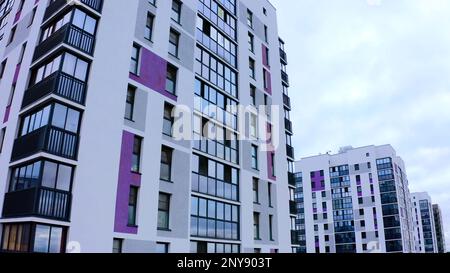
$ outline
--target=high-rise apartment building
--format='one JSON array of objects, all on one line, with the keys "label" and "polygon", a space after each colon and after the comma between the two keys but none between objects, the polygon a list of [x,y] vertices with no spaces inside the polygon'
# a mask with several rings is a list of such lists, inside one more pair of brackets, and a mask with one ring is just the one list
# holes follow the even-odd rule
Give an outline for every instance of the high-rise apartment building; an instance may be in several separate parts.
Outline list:
[{"label": "high-rise apartment building", "polygon": [[438,253],[446,253],[445,237],[443,220],[442,215],[442,213],[439,205],[437,204],[433,204],[433,213],[435,226],[436,234],[436,239],[437,243]]},{"label": "high-rise apartment building", "polygon": [[421,192],[419,193],[413,193],[411,194],[413,209],[413,215],[415,231],[415,240],[416,252],[421,253],[437,253],[438,251],[436,236],[436,229],[434,219],[432,203],[431,197],[425,192]]},{"label": "high-rise apartment building", "polygon": [[[118,1],[88,0],[71,1],[61,0],[2,0],[0,4],[0,112],[0,212],[1,251],[25,252],[290,252],[297,249],[295,218],[292,125],[289,119],[290,103],[288,92],[287,60],[283,42],[277,35],[277,17],[275,8],[266,0],[144,0]],[[239,105],[249,106],[243,112]]]},{"label": "high-rise apartment building", "polygon": [[296,174],[297,188],[295,196],[298,210],[297,228],[302,251],[312,253],[368,253],[372,252],[403,253],[414,252],[413,226],[411,214],[411,202],[405,167],[401,158],[397,156],[395,150],[389,145],[356,148],[348,147],[342,148],[338,154],[325,154],[301,159],[296,164]]}]

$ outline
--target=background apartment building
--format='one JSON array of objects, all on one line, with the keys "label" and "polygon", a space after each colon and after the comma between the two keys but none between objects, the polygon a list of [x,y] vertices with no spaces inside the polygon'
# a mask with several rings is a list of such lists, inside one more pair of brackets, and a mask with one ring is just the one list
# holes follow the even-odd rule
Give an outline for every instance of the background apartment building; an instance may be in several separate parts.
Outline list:
[{"label": "background apartment building", "polygon": [[[284,44],[277,34],[276,9],[266,0],[142,0],[120,1],[84,0],[76,1],[54,0],[5,0],[0,2],[0,63],[0,109],[2,116],[0,127],[0,220],[1,250],[12,252],[141,252],[290,252],[297,247],[289,231],[294,230],[295,216],[292,136]],[[175,117],[171,113],[180,105],[187,106],[191,113],[193,140],[180,141],[173,138]],[[268,121],[263,124],[254,116],[259,105],[279,105],[285,114],[275,115],[267,111]],[[264,151],[260,140],[265,133],[277,134],[280,144],[276,151]],[[228,106],[249,105],[254,109],[243,118]],[[205,126],[217,133],[212,136],[200,129]],[[250,140],[238,141],[244,134]]]},{"label": "background apartment building", "polygon": [[373,252],[402,253],[414,252],[413,226],[411,214],[411,202],[404,162],[397,156],[395,151],[390,145],[355,148],[349,147],[342,148],[338,154],[325,154],[301,159],[296,164],[296,179],[297,183],[296,198],[298,209],[297,229],[299,234],[300,250],[309,253],[369,253]]},{"label": "background apartment building", "polygon": [[431,197],[425,192],[418,193],[412,193],[413,217],[414,221],[415,233],[415,238],[416,252],[421,253],[438,253],[438,248],[437,244],[436,231]]},{"label": "background apartment building", "polygon": [[441,253],[446,253],[445,235],[444,230],[444,225],[442,216],[442,212],[439,205],[437,204],[433,204],[433,212],[435,227],[436,233],[436,237],[438,252]]}]

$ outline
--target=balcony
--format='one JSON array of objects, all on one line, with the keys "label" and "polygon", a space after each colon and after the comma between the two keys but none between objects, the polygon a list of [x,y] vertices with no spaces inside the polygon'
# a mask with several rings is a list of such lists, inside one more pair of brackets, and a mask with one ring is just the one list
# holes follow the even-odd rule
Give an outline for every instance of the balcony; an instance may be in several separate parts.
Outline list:
[{"label": "balcony", "polygon": [[289,201],[290,214],[292,215],[296,215],[297,213],[297,205],[295,201]]},{"label": "balcony", "polygon": [[293,159],[294,159],[294,148],[291,146],[290,145],[286,145],[287,152],[287,156]]},{"label": "balcony", "polygon": [[31,87],[25,92],[22,104],[22,108],[23,108],[40,99],[51,94],[54,94],[79,104],[84,105],[85,101],[86,87],[86,83],[75,78],[61,71],[57,71],[42,81]]},{"label": "balcony", "polygon": [[26,217],[33,217],[31,216],[46,218],[54,220],[69,221],[71,202],[71,193],[63,191],[42,187],[36,187],[28,189],[4,194],[5,196],[2,216],[3,218]]},{"label": "balcony", "polygon": [[286,65],[288,64],[287,60],[287,56],[286,52],[282,49],[280,47],[280,58],[282,62]]},{"label": "balcony", "polygon": [[291,109],[291,102],[290,97],[285,94],[283,94],[283,100],[284,106],[289,107],[287,108]]},{"label": "balcony", "polygon": [[294,187],[296,186],[296,182],[295,175],[294,173],[288,172],[288,183],[290,186],[294,186]]},{"label": "balcony", "polygon": [[281,77],[283,82],[287,85],[289,85],[289,77],[287,73],[283,71],[281,71]]},{"label": "balcony", "polygon": [[299,235],[299,231],[295,230],[291,230],[291,244],[294,245],[300,245]]},{"label": "balcony", "polygon": [[[69,1],[65,0],[56,0],[48,6],[45,12],[43,21],[45,21],[48,19],[62,8],[67,5],[69,5]],[[76,2],[80,2],[91,8],[99,13],[101,13],[103,6],[103,0],[80,0]]]},{"label": "balcony", "polygon": [[78,147],[78,135],[52,126],[48,125],[15,140],[12,153],[11,161],[16,161],[40,152],[46,152],[58,156],[73,160],[76,160]]},{"label": "balcony", "polygon": [[73,47],[83,52],[92,56],[93,54],[95,42],[95,37],[91,34],[71,24],[67,24],[53,34],[45,40],[40,43],[36,48],[34,53],[33,60],[34,61],[38,59],[47,53],[51,50],[64,43]]},{"label": "balcony", "polygon": [[285,128],[287,131],[292,133],[293,132],[292,129],[292,122],[289,120],[285,118]]}]

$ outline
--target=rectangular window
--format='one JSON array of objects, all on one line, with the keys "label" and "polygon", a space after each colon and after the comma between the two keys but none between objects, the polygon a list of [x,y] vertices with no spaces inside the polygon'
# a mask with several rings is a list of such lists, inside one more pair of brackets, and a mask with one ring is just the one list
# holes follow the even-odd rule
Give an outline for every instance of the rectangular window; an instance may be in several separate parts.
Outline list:
[{"label": "rectangular window", "polygon": [[171,181],[172,158],[173,153],[173,149],[172,149],[168,147],[164,146],[162,147],[161,156],[160,176],[160,180],[167,181]]},{"label": "rectangular window", "polygon": [[269,215],[269,237],[271,241],[274,241],[273,232],[273,215]]},{"label": "rectangular window", "polygon": [[254,145],[253,144],[251,148],[252,164],[252,168],[256,170],[258,170],[258,147]]},{"label": "rectangular window", "polygon": [[122,253],[123,239],[114,238],[113,241],[113,253],[117,254]]},{"label": "rectangular window", "polygon": [[172,56],[178,57],[178,53],[179,41],[180,34],[174,30],[172,29],[170,30],[169,41],[169,54],[174,55]]},{"label": "rectangular window", "polygon": [[253,29],[253,13],[249,10],[247,8],[247,25],[251,28]]},{"label": "rectangular window", "polygon": [[130,72],[136,75],[140,74],[139,73],[139,64],[140,52],[140,48],[138,45],[134,44],[132,50],[131,60],[130,65]]},{"label": "rectangular window", "polygon": [[4,74],[4,72],[6,68],[7,63],[7,59],[6,59],[1,63],[0,68],[0,79],[2,79]]},{"label": "rectangular window", "polygon": [[255,211],[253,216],[254,226],[254,240],[261,240],[260,235],[260,214],[256,212]]},{"label": "rectangular window", "polygon": [[152,41],[153,36],[153,32],[154,20],[155,16],[153,14],[149,13],[148,12],[147,16],[145,32],[145,38],[151,41]]},{"label": "rectangular window", "polygon": [[172,94],[174,94],[176,93],[176,89],[177,75],[178,70],[175,66],[168,64],[167,68],[166,83],[166,91]]},{"label": "rectangular window", "polygon": [[164,107],[163,127],[163,134],[169,136],[173,136],[173,131],[172,131],[174,120],[172,116],[172,114],[174,107],[173,105],[166,103]]},{"label": "rectangular window", "polygon": [[255,61],[251,58],[249,58],[249,76],[254,79],[255,79]]},{"label": "rectangular window", "polygon": [[248,39],[249,49],[251,52],[254,52],[254,37],[249,31],[248,35]]},{"label": "rectangular window", "polygon": [[253,197],[254,203],[258,204],[259,202],[259,180],[257,178],[253,178]]},{"label": "rectangular window", "polygon": [[254,139],[258,139],[258,131],[257,120],[257,116],[253,114],[250,114],[250,137]]},{"label": "rectangular window", "polygon": [[37,8],[34,8],[32,12],[32,16],[31,14],[30,19],[28,26],[27,26],[28,28],[33,24],[37,10]]},{"label": "rectangular window", "polygon": [[132,86],[129,85],[127,91],[126,104],[125,115],[125,119],[132,121],[133,120],[134,108],[135,98],[136,88]]},{"label": "rectangular window", "polygon": [[250,90],[251,102],[253,106],[256,106],[256,87],[252,85],[250,85]]},{"label": "rectangular window", "polygon": [[16,25],[11,31],[10,36],[8,41],[8,45],[12,43],[15,37],[16,31]]},{"label": "rectangular window", "polygon": [[3,127],[0,131],[0,154],[2,153],[3,145],[4,140],[6,132],[6,126],[4,129]]},{"label": "rectangular window", "polygon": [[137,203],[138,195],[139,188],[131,185],[129,195],[128,214],[128,226],[136,226],[137,207]]},{"label": "rectangular window", "polygon": [[19,57],[18,64],[21,64],[22,63],[26,48],[27,44],[28,43],[24,43],[22,46]]},{"label": "rectangular window", "polygon": [[268,35],[268,28],[265,24],[264,26],[264,30],[265,42],[268,43],[269,42]]},{"label": "rectangular window", "polygon": [[177,0],[173,0],[172,3],[172,10],[171,17],[175,22],[180,23],[181,16],[181,12],[182,4],[181,2]]},{"label": "rectangular window", "polygon": [[168,243],[157,243],[156,248],[156,253],[162,254],[169,253],[169,248],[170,244]]},{"label": "rectangular window", "polygon": [[163,230],[168,230],[169,228],[169,221],[170,201],[170,195],[164,193],[160,193],[159,195],[158,214],[158,229]]},{"label": "rectangular window", "polygon": [[270,183],[268,183],[268,193],[269,207],[270,207],[274,206],[272,204],[272,184]]},{"label": "rectangular window", "polygon": [[140,171],[141,154],[142,146],[142,138],[138,136],[135,136],[134,139],[133,151],[132,160],[132,167],[131,171],[137,173],[141,172]]}]

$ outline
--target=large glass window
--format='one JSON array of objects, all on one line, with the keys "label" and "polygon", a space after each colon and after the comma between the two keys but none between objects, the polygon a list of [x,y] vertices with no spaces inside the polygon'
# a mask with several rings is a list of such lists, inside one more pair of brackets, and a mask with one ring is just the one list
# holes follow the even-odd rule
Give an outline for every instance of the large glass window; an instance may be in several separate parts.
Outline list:
[{"label": "large glass window", "polygon": [[55,103],[43,108],[35,112],[28,114],[22,118],[21,132],[19,136],[24,136],[41,128],[45,126],[49,125],[74,133],[78,133],[80,119],[81,113],[78,111],[61,104]]},{"label": "large glass window", "polygon": [[239,175],[238,170],[232,167],[215,161],[202,156],[194,155],[192,157],[192,191],[217,197],[235,201],[238,201],[239,197]]},{"label": "large glass window", "polygon": [[217,201],[196,197],[191,197],[191,235],[197,237],[222,239],[235,240],[239,240],[239,207],[237,206]]},{"label": "large glass window", "polygon": [[63,237],[63,228],[59,227],[50,226],[44,225],[36,225],[35,231],[34,244],[34,252],[43,253],[59,253],[64,252],[63,247],[62,241]]},{"label": "large glass window", "polygon": [[211,21],[216,26],[225,33],[233,39],[236,39],[236,20],[231,14],[235,14],[235,3],[231,4],[229,3],[233,0],[227,1],[229,0],[221,0],[219,1],[224,3],[227,2],[226,7],[227,9],[222,8],[222,6],[217,4],[215,0],[200,0],[200,4],[198,9],[200,13]]},{"label": "large glass window", "polygon": [[167,181],[171,181],[172,175],[171,176],[172,168],[172,161],[173,149],[172,149],[168,147],[164,146],[162,147],[161,156],[160,176],[160,180]]}]

